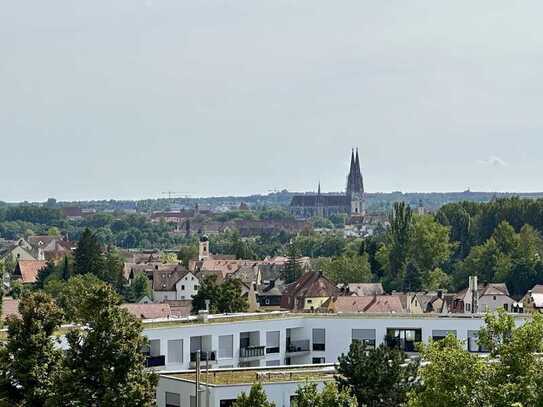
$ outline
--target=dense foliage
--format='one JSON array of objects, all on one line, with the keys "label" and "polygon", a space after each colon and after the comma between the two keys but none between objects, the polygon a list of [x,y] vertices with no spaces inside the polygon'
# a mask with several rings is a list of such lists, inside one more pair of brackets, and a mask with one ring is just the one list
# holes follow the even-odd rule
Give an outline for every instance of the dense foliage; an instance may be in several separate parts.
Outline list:
[{"label": "dense foliage", "polygon": [[389,348],[383,345],[376,348],[369,348],[359,341],[353,341],[348,354],[339,356],[337,371],[338,375],[336,380],[340,389],[346,390],[355,396],[360,406],[377,407],[397,407],[406,401],[408,391],[413,387],[416,370],[416,365],[412,363],[406,363],[406,355],[401,351],[395,348]]},{"label": "dense foliage", "polygon": [[228,313],[243,312],[247,310],[248,306],[247,299],[242,296],[241,281],[234,279],[228,280],[221,284],[217,284],[217,276],[212,274],[204,277],[200,284],[197,294],[193,297],[192,304],[192,309],[193,313],[206,309],[206,300],[210,300],[209,313]]},{"label": "dense foliage", "polygon": [[113,405],[129,407],[153,406],[157,376],[144,368],[144,355],[141,351],[145,344],[141,322],[119,307],[121,299],[108,284],[98,281],[90,281],[91,274],[76,277],[71,279],[87,279],[78,287],[86,289],[71,293],[72,298],[64,305],[73,315],[73,321],[81,322],[80,326],[73,327],[65,334],[70,349],[63,351],[55,343],[55,333],[64,319],[62,310],[49,295],[42,292],[31,292],[23,294],[19,306],[20,317],[10,316],[7,321],[7,341],[0,346],[0,405],[19,406],[86,406]]},{"label": "dense foliage", "polygon": [[543,394],[541,390],[543,383],[543,373],[540,367],[543,347],[543,318],[539,315],[517,328],[511,316],[501,312],[497,314],[488,314],[485,319],[485,325],[479,333],[479,342],[490,351],[489,358],[482,359],[469,353],[461,342],[451,336],[441,341],[433,342],[422,348],[422,356],[426,362],[419,372],[422,384],[409,394],[409,407],[444,407],[454,405],[474,407],[543,406]]}]

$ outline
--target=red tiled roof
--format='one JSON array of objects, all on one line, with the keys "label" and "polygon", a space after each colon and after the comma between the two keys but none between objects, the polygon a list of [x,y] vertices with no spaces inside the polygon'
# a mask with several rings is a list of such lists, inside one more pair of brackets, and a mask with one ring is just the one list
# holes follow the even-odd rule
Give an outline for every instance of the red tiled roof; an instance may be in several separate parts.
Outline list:
[{"label": "red tiled roof", "polygon": [[404,310],[399,296],[395,295],[380,295],[376,296],[340,296],[329,301],[328,307],[335,312],[354,313],[368,312],[373,313],[402,313]]},{"label": "red tiled roof", "polygon": [[142,319],[147,319],[168,318],[171,314],[170,305],[166,304],[131,304],[127,303],[120,306],[127,310],[131,314],[137,318]]},{"label": "red tiled roof", "polygon": [[2,300],[2,309],[1,316],[0,320],[4,321],[8,316],[12,315],[17,317],[21,316],[20,315],[18,311],[19,300],[5,297]]},{"label": "red tiled roof", "polygon": [[19,260],[16,267],[14,274],[15,276],[20,278],[23,283],[35,283],[39,271],[47,265],[47,261],[25,260]]}]

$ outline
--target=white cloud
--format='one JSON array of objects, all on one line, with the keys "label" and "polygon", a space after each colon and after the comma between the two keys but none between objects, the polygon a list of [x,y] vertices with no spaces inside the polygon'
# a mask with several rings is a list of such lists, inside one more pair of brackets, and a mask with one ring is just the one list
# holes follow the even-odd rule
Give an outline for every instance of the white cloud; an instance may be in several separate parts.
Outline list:
[{"label": "white cloud", "polygon": [[508,166],[508,163],[506,162],[501,158],[493,155],[484,160],[477,160],[477,163],[483,165],[497,167],[504,167]]}]

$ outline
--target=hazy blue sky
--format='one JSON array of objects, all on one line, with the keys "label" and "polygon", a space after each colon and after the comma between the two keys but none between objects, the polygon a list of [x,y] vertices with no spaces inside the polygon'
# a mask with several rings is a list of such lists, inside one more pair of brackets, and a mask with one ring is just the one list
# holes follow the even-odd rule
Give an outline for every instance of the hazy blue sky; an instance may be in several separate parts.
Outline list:
[{"label": "hazy blue sky", "polygon": [[161,191],[171,190],[201,195],[264,193],[271,189],[312,190],[320,178],[324,191],[344,190],[350,148],[359,145],[367,191],[426,191],[473,190],[542,191],[543,109],[543,5],[542,1],[480,0],[429,1],[231,0],[0,0],[0,200],[43,200],[50,196],[64,199],[157,197]]}]

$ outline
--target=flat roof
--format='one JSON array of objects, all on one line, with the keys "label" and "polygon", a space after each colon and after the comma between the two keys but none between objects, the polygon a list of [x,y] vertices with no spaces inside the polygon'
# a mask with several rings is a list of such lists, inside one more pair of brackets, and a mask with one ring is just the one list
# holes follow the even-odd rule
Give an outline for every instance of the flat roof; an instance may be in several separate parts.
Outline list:
[{"label": "flat roof", "polygon": [[[451,313],[447,314],[427,313],[418,314],[412,313],[294,313],[287,311],[274,311],[270,312],[264,312],[209,315],[206,323],[198,317],[194,316],[175,318],[165,318],[150,320],[142,320],[144,329],[171,328],[181,326],[186,326],[206,324],[214,324],[251,321],[288,319],[309,318],[323,318],[350,319],[354,318],[361,319],[381,319],[385,318],[392,319],[479,319],[484,317],[484,313],[473,314],[465,313]],[[513,317],[519,319],[528,319],[531,314],[525,314],[511,313]]]},{"label": "flat roof", "polygon": [[[210,370],[207,374],[205,370],[201,370],[200,377],[200,383],[214,386],[251,384],[258,382],[263,384],[270,383],[314,381],[325,381],[334,380],[334,375],[337,373],[333,364],[327,364],[325,365],[306,365],[267,367],[253,368],[219,369]],[[183,371],[185,372],[167,373],[160,374],[161,377],[178,380],[187,381],[195,383],[196,379],[196,371]]]}]

